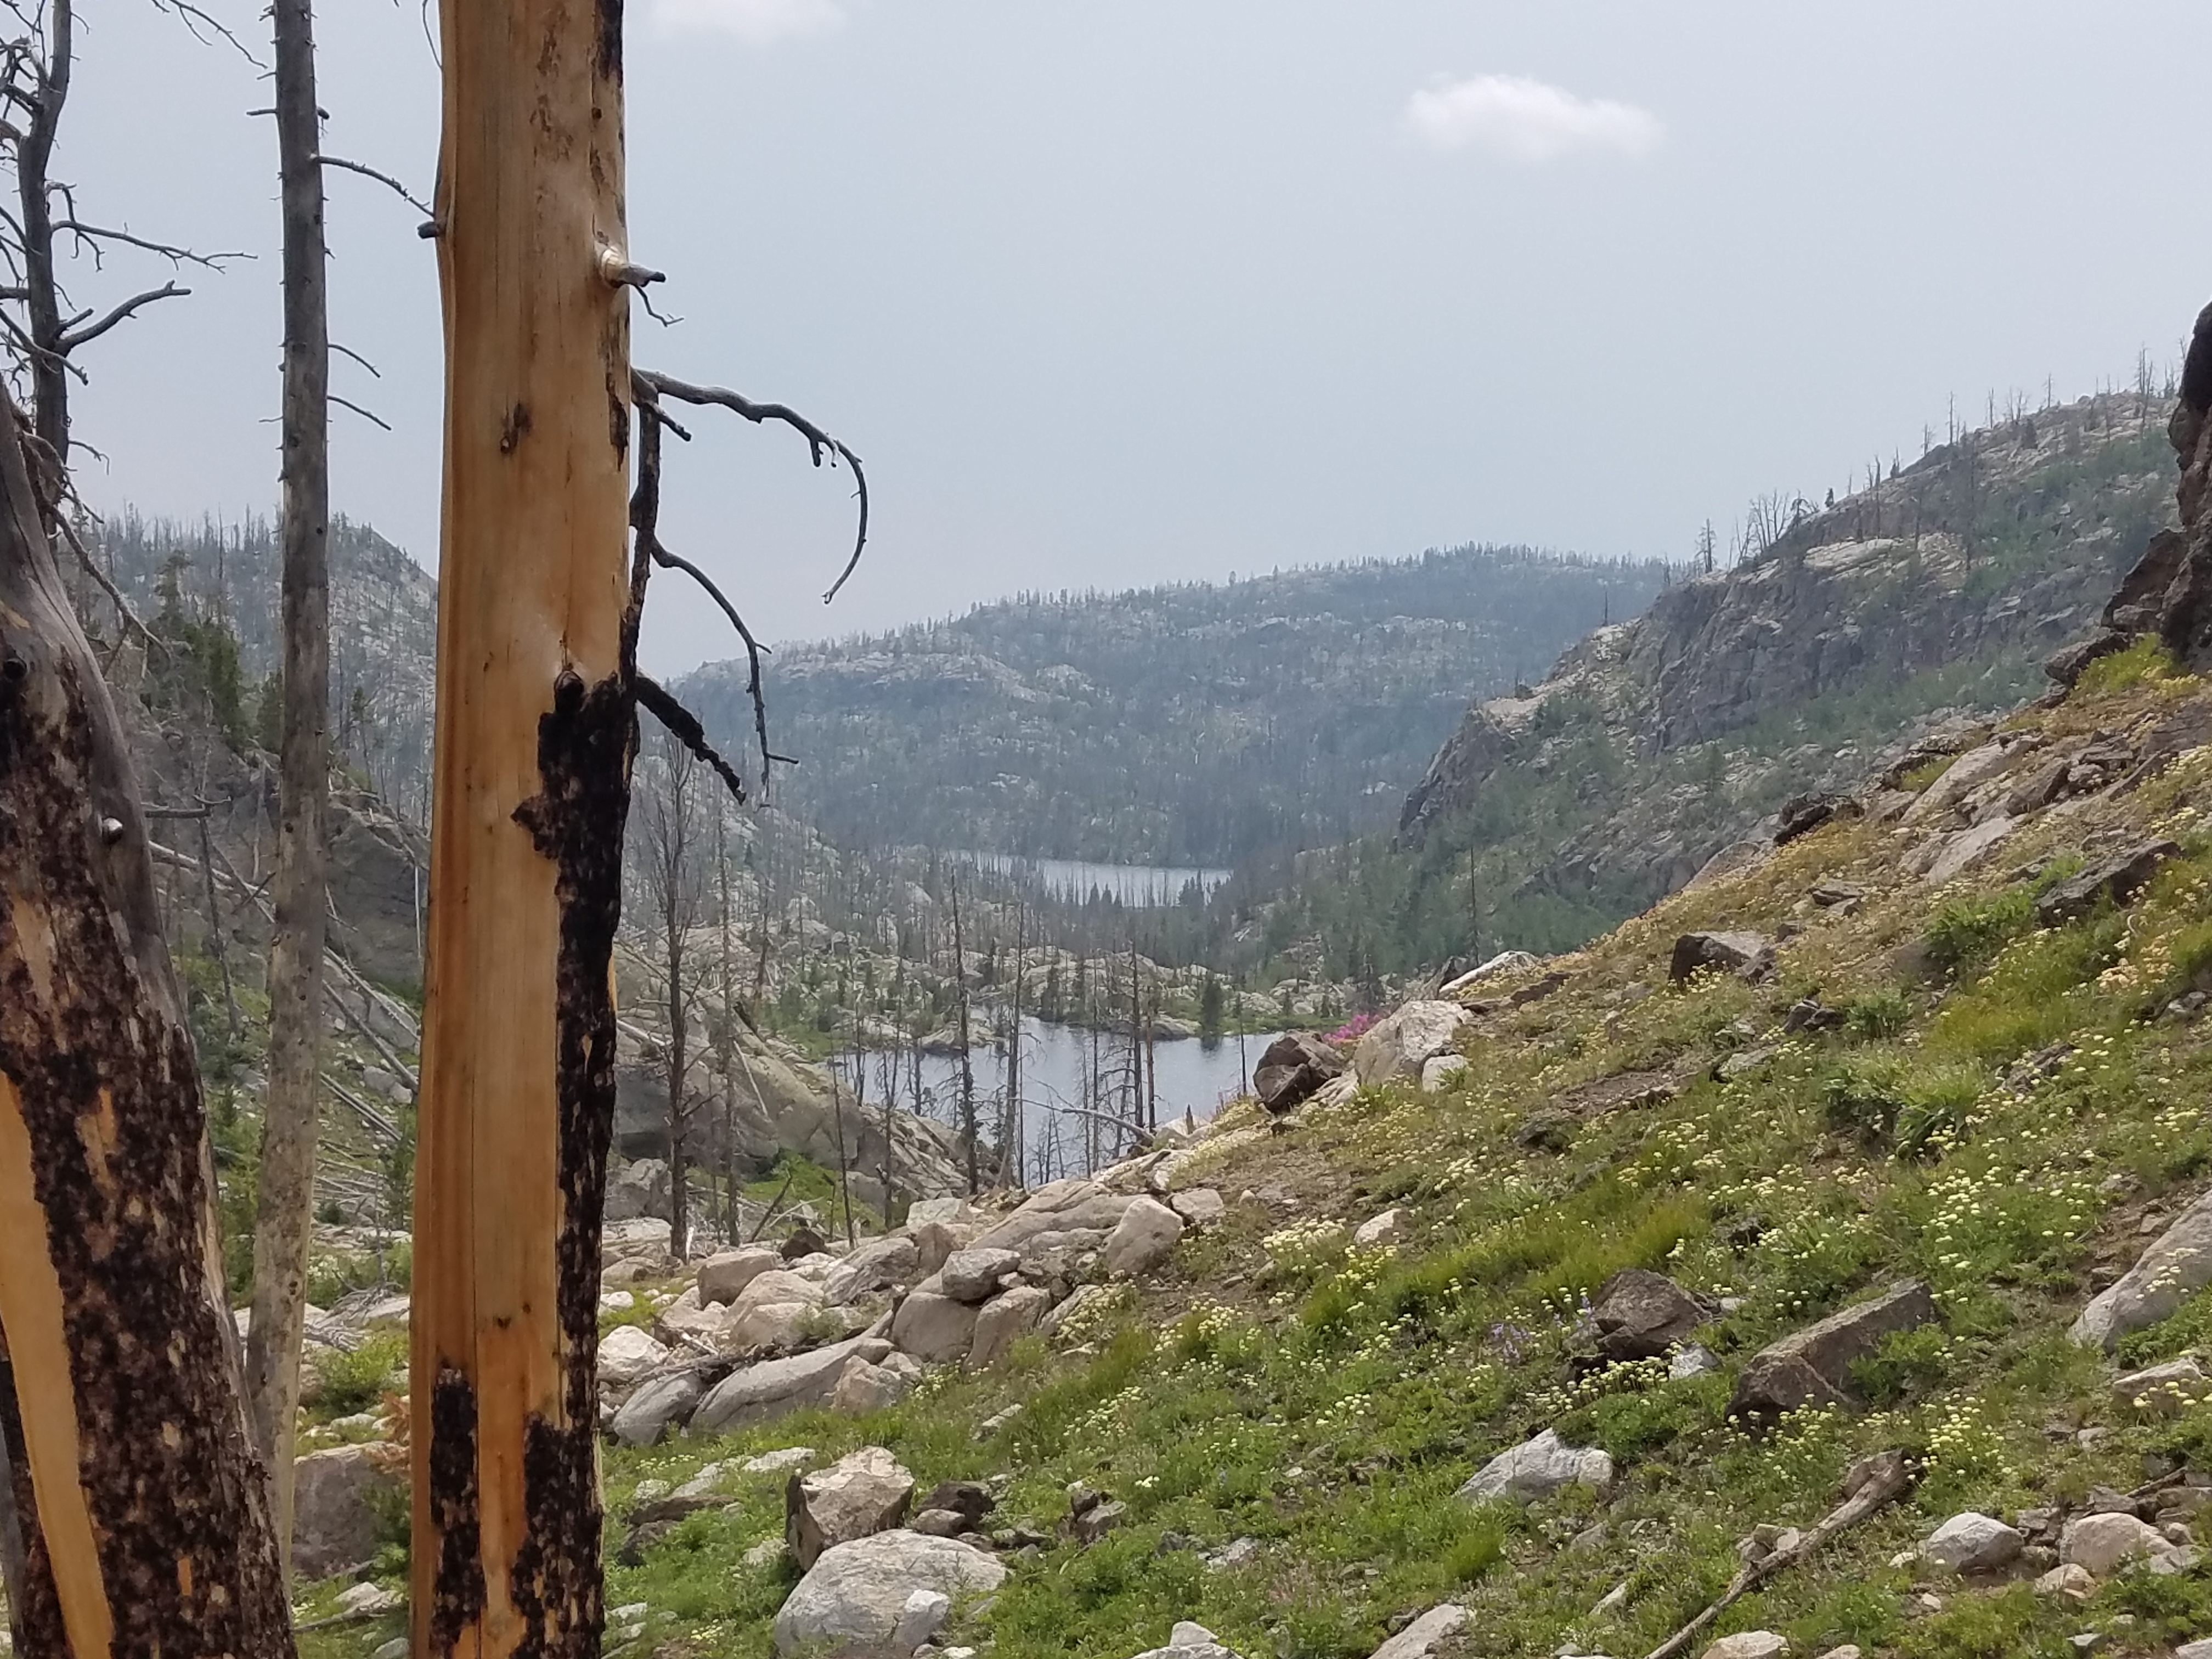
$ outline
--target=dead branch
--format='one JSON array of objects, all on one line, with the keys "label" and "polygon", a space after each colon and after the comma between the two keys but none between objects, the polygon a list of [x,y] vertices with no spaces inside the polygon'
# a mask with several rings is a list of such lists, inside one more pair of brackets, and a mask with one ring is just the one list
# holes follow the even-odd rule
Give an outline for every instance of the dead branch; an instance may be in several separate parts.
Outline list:
[{"label": "dead branch", "polygon": [[634,689],[638,702],[697,758],[715,770],[739,805],[747,800],[741,777],[709,743],[700,720],[651,678],[640,674],[634,677]]},{"label": "dead branch", "polygon": [[165,656],[170,654],[169,644],[150,631],[110,577],[96,563],[89,551],[66,520],[55,514],[54,521],[62,536],[75,551],[80,564],[117,610],[123,627],[138,636],[148,647],[160,649]]},{"label": "dead branch", "polygon": [[190,263],[220,272],[225,261],[254,258],[254,254],[237,250],[204,254],[190,248],[153,240],[121,229],[88,224],[70,216],[55,221],[52,228],[58,232],[66,232],[93,251],[97,266],[100,242],[116,241],[162,257],[176,266]]},{"label": "dead branch", "polygon": [[156,289],[143,291],[116,306],[97,322],[69,330],[59,337],[56,347],[64,355],[102,336],[146,305],[170,297],[189,296],[191,290],[171,282]]},{"label": "dead branch", "polygon": [[814,466],[821,467],[826,453],[833,459],[842,456],[854,473],[858,506],[858,524],[854,547],[843,569],[823,596],[825,604],[831,602],[857,567],[866,541],[869,514],[869,495],[861,460],[848,447],[791,408],[781,404],[755,402],[726,388],[695,386],[653,371],[633,368],[633,381],[644,383],[656,393],[696,405],[723,407],[757,424],[773,421],[789,425],[808,441]]},{"label": "dead branch", "polygon": [[1763,1583],[1805,1558],[1826,1540],[1881,1510],[1911,1489],[1917,1475],[1905,1451],[1893,1449],[1863,1461],[1846,1476],[1846,1500],[1787,1549],[1780,1549],[1740,1569],[1723,1595],[1649,1655],[1646,1659],[1674,1659],[1727,1608]]},{"label": "dead branch", "polygon": [[349,159],[323,153],[313,158],[321,167],[337,168],[363,176],[385,185],[427,219],[435,220],[434,210],[417,198],[396,178],[376,168]]},{"label": "dead branch", "polygon": [[390,424],[371,411],[335,393],[327,393],[329,403],[344,408],[362,416],[388,433],[393,430]]}]

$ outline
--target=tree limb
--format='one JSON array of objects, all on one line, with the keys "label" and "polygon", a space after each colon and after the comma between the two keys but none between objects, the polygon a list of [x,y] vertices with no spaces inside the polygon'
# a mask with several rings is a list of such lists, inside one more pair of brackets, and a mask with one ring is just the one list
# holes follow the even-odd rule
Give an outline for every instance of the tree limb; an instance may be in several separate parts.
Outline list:
[{"label": "tree limb", "polygon": [[696,757],[716,772],[740,805],[747,801],[741,777],[708,742],[701,721],[650,677],[640,674],[634,676],[634,690],[638,702]]},{"label": "tree limb", "polygon": [[56,220],[53,230],[68,232],[82,242],[94,243],[104,240],[121,242],[168,259],[173,264],[191,264],[220,272],[225,261],[252,258],[256,256],[247,252],[230,251],[205,254],[181,246],[152,240],[124,230],[87,224],[70,217]]},{"label": "tree limb", "polygon": [[319,166],[348,171],[384,184],[427,219],[435,219],[434,210],[417,198],[393,176],[365,164],[323,152],[313,158]]},{"label": "tree limb", "polygon": [[64,334],[58,343],[58,350],[65,354],[98,337],[127,319],[143,306],[166,298],[187,296],[191,290],[171,282],[156,289],[144,291],[120,303],[98,321]]}]

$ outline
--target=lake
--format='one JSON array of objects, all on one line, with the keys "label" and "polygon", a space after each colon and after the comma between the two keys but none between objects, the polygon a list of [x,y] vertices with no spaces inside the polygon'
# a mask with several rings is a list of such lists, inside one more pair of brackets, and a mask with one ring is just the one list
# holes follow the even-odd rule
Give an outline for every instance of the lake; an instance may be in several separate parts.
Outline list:
[{"label": "lake", "polygon": [[1019,858],[1006,854],[969,853],[962,855],[983,870],[1035,883],[1054,898],[1081,903],[1098,893],[1130,908],[1158,908],[1177,903],[1188,886],[1195,882],[1202,896],[1209,895],[1231,876],[1230,870],[1194,867],[1130,866],[1066,860]]},{"label": "lake", "polygon": [[[1085,1170],[1091,1161],[1092,1129],[1101,1137],[1097,1162],[1114,1162],[1119,1138],[1115,1125],[1097,1123],[1073,1109],[1085,1103],[1085,1081],[1092,1066],[1092,1032],[1023,1018],[1023,1093],[1030,1166],[1030,1182]],[[1186,1114],[1205,1121],[1223,1104],[1246,1091],[1250,1066],[1273,1038],[1270,1034],[1228,1036],[1211,1043],[1197,1038],[1157,1042],[1152,1049],[1157,1076],[1157,1118],[1163,1124]],[[920,1063],[926,1114],[945,1122],[957,1121],[960,1063],[957,1057],[922,1055]],[[978,1115],[987,1127],[995,1125],[1005,1086],[1006,1056],[1000,1048],[980,1041],[971,1057]],[[1126,1043],[1103,1033],[1098,1035],[1099,1065],[1112,1089],[1127,1066]],[[886,1051],[868,1055],[867,1098],[880,1104]],[[898,1105],[910,1109],[911,1055],[901,1054]],[[854,1056],[848,1051],[833,1061],[840,1079],[850,1085]]]}]

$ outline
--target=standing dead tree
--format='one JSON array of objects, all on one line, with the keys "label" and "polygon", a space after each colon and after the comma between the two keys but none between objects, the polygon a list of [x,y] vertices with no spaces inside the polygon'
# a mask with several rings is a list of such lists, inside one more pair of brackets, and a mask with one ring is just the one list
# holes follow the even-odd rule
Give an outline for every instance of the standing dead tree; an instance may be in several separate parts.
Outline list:
[{"label": "standing dead tree", "polygon": [[119,1652],[265,1659],[292,1653],[289,1615],[259,1468],[252,1451],[220,1263],[207,1121],[183,1005],[159,926],[149,843],[119,720],[55,568],[47,528],[53,499],[34,494],[27,442],[12,404],[0,399],[0,1327],[12,1371],[0,1408],[21,1557],[10,1610],[16,1651],[86,1659]]},{"label": "standing dead tree", "polygon": [[690,1029],[696,996],[697,973],[689,960],[690,935],[700,922],[705,885],[700,858],[698,773],[693,755],[678,743],[653,743],[633,792],[633,812],[638,822],[638,869],[659,937],[668,1033],[665,1060],[672,1249],[681,1261],[688,1247],[690,1224],[688,1148],[692,1118],[699,1103],[690,1092]]}]

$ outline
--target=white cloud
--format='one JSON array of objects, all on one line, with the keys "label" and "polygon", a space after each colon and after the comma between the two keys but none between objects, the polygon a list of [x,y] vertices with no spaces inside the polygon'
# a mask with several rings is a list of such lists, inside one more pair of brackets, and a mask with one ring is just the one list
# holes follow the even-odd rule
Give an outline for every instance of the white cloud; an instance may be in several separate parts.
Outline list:
[{"label": "white cloud", "polygon": [[1403,117],[1407,131],[1437,150],[1482,148],[1518,161],[1542,162],[1577,152],[1641,157],[1657,145],[1664,133],[1658,118],[1638,106],[1608,100],[1583,98],[1529,76],[1486,75],[1455,82],[1441,82],[1412,94]]},{"label": "white cloud", "polygon": [[766,46],[785,39],[836,29],[847,20],[839,0],[656,0],[653,19],[659,31],[665,34],[705,33],[728,34],[746,46]]}]

